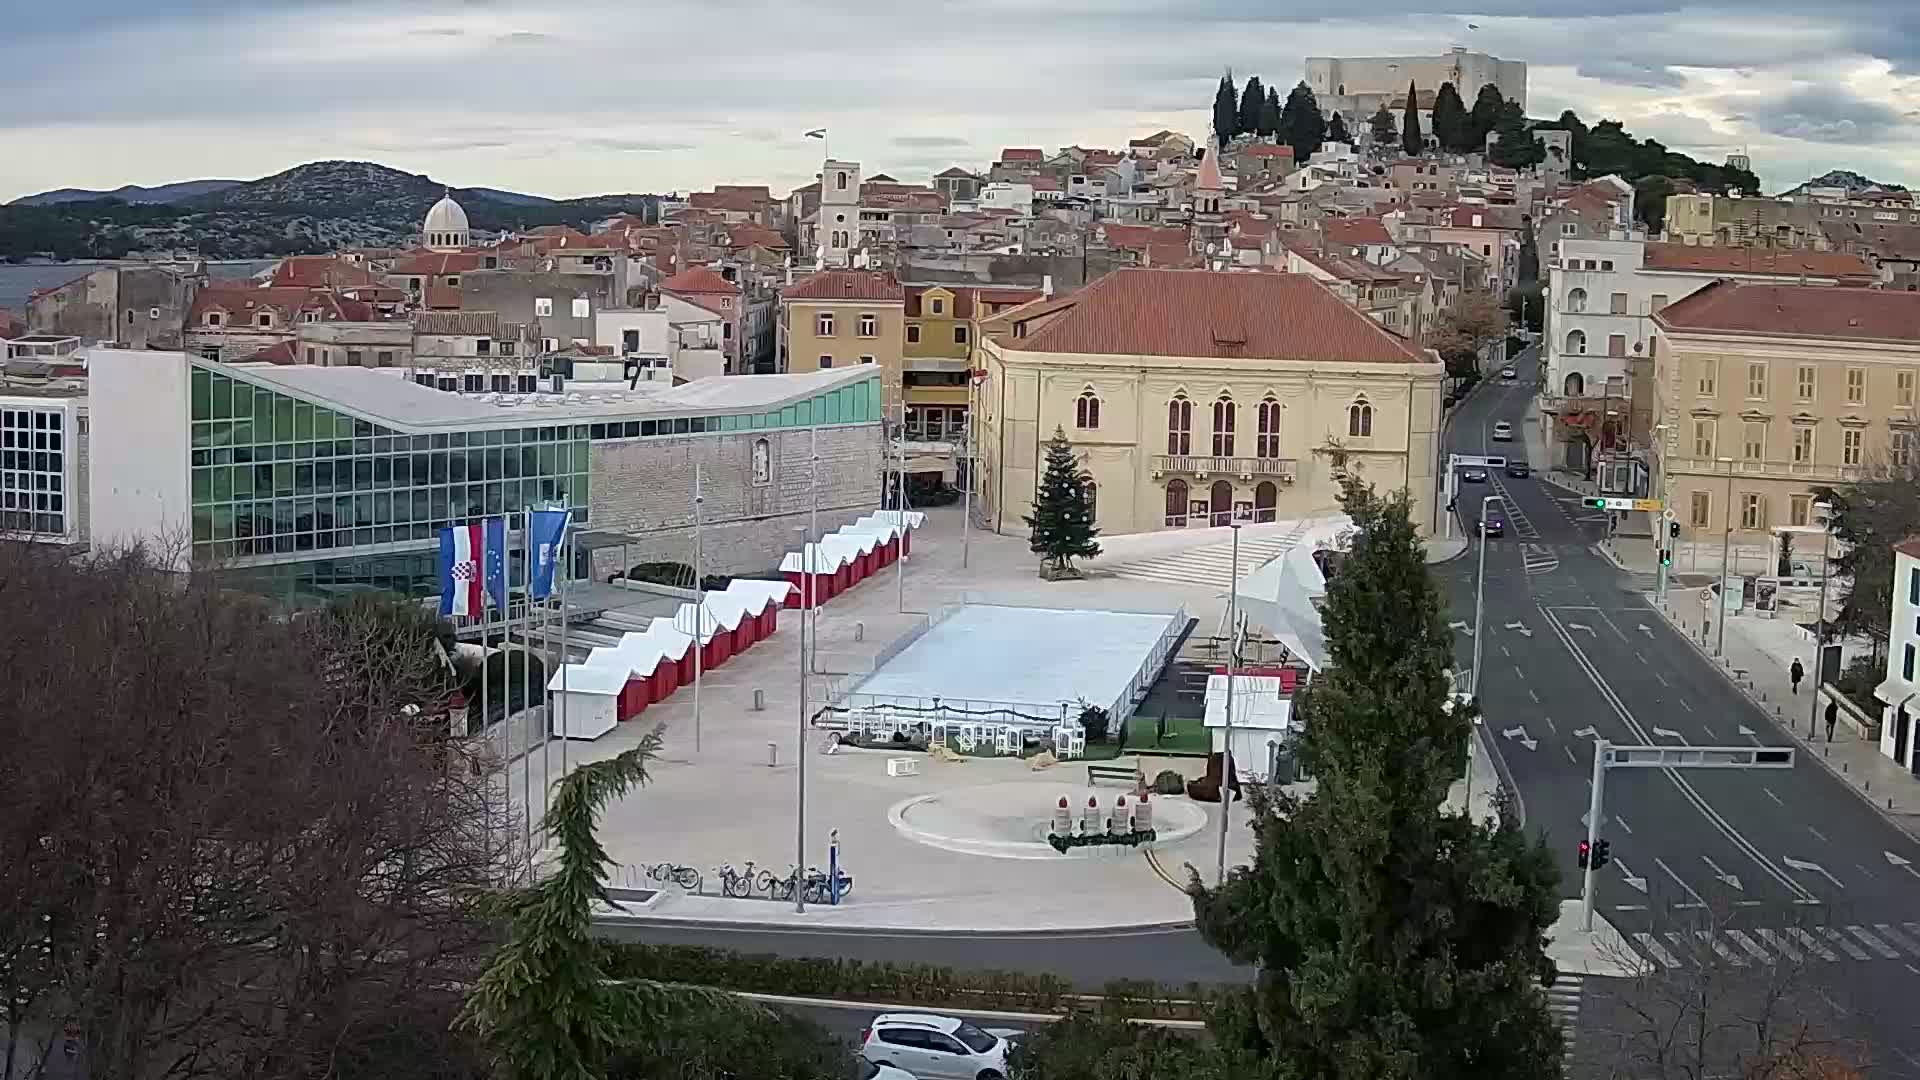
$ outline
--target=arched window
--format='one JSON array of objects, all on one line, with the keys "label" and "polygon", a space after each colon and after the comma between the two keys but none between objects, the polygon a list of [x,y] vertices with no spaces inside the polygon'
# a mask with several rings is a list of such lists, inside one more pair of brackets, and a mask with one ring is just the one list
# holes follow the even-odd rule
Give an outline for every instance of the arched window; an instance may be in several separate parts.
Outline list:
[{"label": "arched window", "polygon": [[1084,430],[1097,430],[1100,425],[1100,400],[1090,387],[1081,393],[1075,402],[1075,416],[1076,428]]},{"label": "arched window", "polygon": [[1169,527],[1182,527],[1186,525],[1188,509],[1188,486],[1183,480],[1173,479],[1167,483],[1165,497],[1165,525]]},{"label": "arched window", "polygon": [[1585,313],[1587,301],[1587,294],[1584,289],[1575,287],[1566,295],[1566,311],[1573,313]]},{"label": "arched window", "polygon": [[1212,432],[1212,455],[1218,457],[1231,457],[1234,453],[1234,440],[1236,407],[1230,396],[1224,393],[1213,403]]},{"label": "arched window", "polygon": [[1081,479],[1085,489],[1088,520],[1091,525],[1097,523],[1097,484],[1091,474],[1082,474]]},{"label": "arched window", "polygon": [[1584,395],[1584,379],[1580,373],[1574,372],[1567,375],[1564,382],[1564,395],[1570,397],[1576,397]]},{"label": "arched window", "polygon": [[1567,334],[1565,351],[1570,354],[1586,354],[1586,336],[1583,330],[1573,329]]},{"label": "arched window", "polygon": [[1366,399],[1360,398],[1349,406],[1349,437],[1370,437],[1373,419],[1373,408]]},{"label": "arched window", "polygon": [[1190,400],[1183,395],[1177,395],[1168,402],[1168,429],[1167,454],[1172,455],[1186,455],[1191,453],[1191,443],[1192,409]]},{"label": "arched window", "polygon": [[1233,489],[1231,484],[1224,480],[1213,482],[1210,491],[1210,524],[1214,526],[1229,525],[1233,523],[1232,505],[1233,501]]},{"label": "arched window", "polygon": [[1270,394],[1257,406],[1257,426],[1256,457],[1263,459],[1276,459],[1280,457],[1280,403]]},{"label": "arched window", "polygon": [[1255,522],[1272,522],[1276,520],[1277,488],[1272,481],[1263,481],[1255,488]]}]

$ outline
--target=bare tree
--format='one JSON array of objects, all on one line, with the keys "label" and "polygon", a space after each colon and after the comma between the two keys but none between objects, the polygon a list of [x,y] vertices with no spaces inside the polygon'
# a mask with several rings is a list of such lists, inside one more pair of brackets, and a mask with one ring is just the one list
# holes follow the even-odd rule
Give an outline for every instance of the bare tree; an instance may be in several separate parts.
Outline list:
[{"label": "bare tree", "polygon": [[1602,951],[1632,973],[1611,1000],[1590,1000],[1587,1006],[1604,1012],[1596,1034],[1582,1036],[1583,1049],[1595,1053],[1588,1040],[1597,1041],[1606,1076],[1620,1080],[1702,1080],[1732,1076],[1745,1080],[1838,1080],[1860,1055],[1848,1036],[1851,1014],[1820,979],[1821,923],[1810,909],[1749,908],[1719,901],[1656,909],[1648,930],[1635,934],[1636,945],[1620,941]]},{"label": "bare tree", "polygon": [[171,573],[141,550],[72,562],[26,545],[0,545],[0,651],[9,659],[0,730],[10,751],[0,763],[0,969],[11,1069],[48,1076],[71,1040],[91,1076],[170,1078],[442,1075],[465,1051],[444,1034],[457,1002],[447,986],[473,971],[483,925],[472,917],[471,899],[499,876],[502,860],[479,775],[450,735],[444,706],[452,685],[433,619],[402,601],[362,600],[299,616],[222,587],[212,575]]}]

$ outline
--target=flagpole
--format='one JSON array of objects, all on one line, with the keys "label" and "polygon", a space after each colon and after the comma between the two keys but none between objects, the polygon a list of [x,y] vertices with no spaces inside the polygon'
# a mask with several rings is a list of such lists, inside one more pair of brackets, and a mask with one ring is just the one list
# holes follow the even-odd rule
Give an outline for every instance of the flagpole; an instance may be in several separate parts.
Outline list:
[{"label": "flagpole", "polygon": [[[534,850],[532,846],[531,778],[531,758],[532,742],[530,676],[532,577],[533,562],[531,516],[523,511],[523,575],[526,585],[523,601],[522,626],[523,637],[521,653],[522,679],[522,725],[525,749],[522,761],[524,812],[524,835],[526,847],[528,882],[532,883],[534,876]],[[510,585],[510,564],[502,570]]]},{"label": "flagpole", "polygon": [[705,658],[701,653],[701,632],[707,628],[707,590],[701,587],[701,505],[708,498],[701,493],[701,463],[696,460],[693,464],[693,753],[701,752],[701,669],[705,669]]},{"label": "flagpole", "polygon": [[[818,544],[821,539],[818,520],[819,503],[818,480],[818,429],[816,421],[810,429],[810,498],[809,543]],[[818,599],[815,589],[812,571],[808,575],[810,602],[806,615],[811,624],[806,637],[811,651],[807,655],[807,664],[809,668],[817,666],[817,646],[818,632],[817,621]]]},{"label": "flagpole", "polygon": [[557,587],[559,592],[561,707],[560,725],[561,775],[563,781],[568,772],[568,746],[569,730],[566,723],[566,712],[568,704],[567,677],[568,624],[566,598],[566,581],[570,572],[573,531],[570,527],[563,536],[560,554],[563,560],[556,564]]}]

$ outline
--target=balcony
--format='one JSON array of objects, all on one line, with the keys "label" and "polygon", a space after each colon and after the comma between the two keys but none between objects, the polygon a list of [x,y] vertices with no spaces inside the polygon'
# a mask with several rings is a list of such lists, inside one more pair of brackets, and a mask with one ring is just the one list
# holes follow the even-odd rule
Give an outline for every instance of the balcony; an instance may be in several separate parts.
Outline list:
[{"label": "balcony", "polygon": [[1230,475],[1246,480],[1258,478],[1274,478],[1283,483],[1293,483],[1297,477],[1297,460],[1280,458],[1193,456],[1188,455],[1156,455],[1152,457],[1154,477],[1170,474],[1188,474],[1202,479],[1217,475]]},{"label": "balcony", "polygon": [[1840,465],[1780,460],[1738,460],[1726,462],[1703,458],[1687,458],[1670,456],[1663,459],[1663,470],[1669,475],[1676,473],[1702,474],[1714,476],[1756,477],[1773,480],[1797,480],[1839,482],[1857,482],[1868,475],[1868,467],[1856,465]]}]

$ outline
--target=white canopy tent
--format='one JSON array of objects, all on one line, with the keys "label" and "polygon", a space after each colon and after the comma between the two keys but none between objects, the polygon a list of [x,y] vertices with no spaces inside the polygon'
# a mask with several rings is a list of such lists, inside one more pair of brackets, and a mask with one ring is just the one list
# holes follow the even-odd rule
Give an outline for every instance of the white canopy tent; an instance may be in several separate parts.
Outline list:
[{"label": "white canopy tent", "polygon": [[1279,558],[1266,563],[1240,582],[1235,597],[1249,624],[1265,629],[1294,655],[1316,672],[1323,671],[1328,661],[1328,653],[1317,602],[1325,596],[1326,579],[1314,557],[1315,551],[1331,547],[1352,523],[1343,514],[1319,524]]}]

